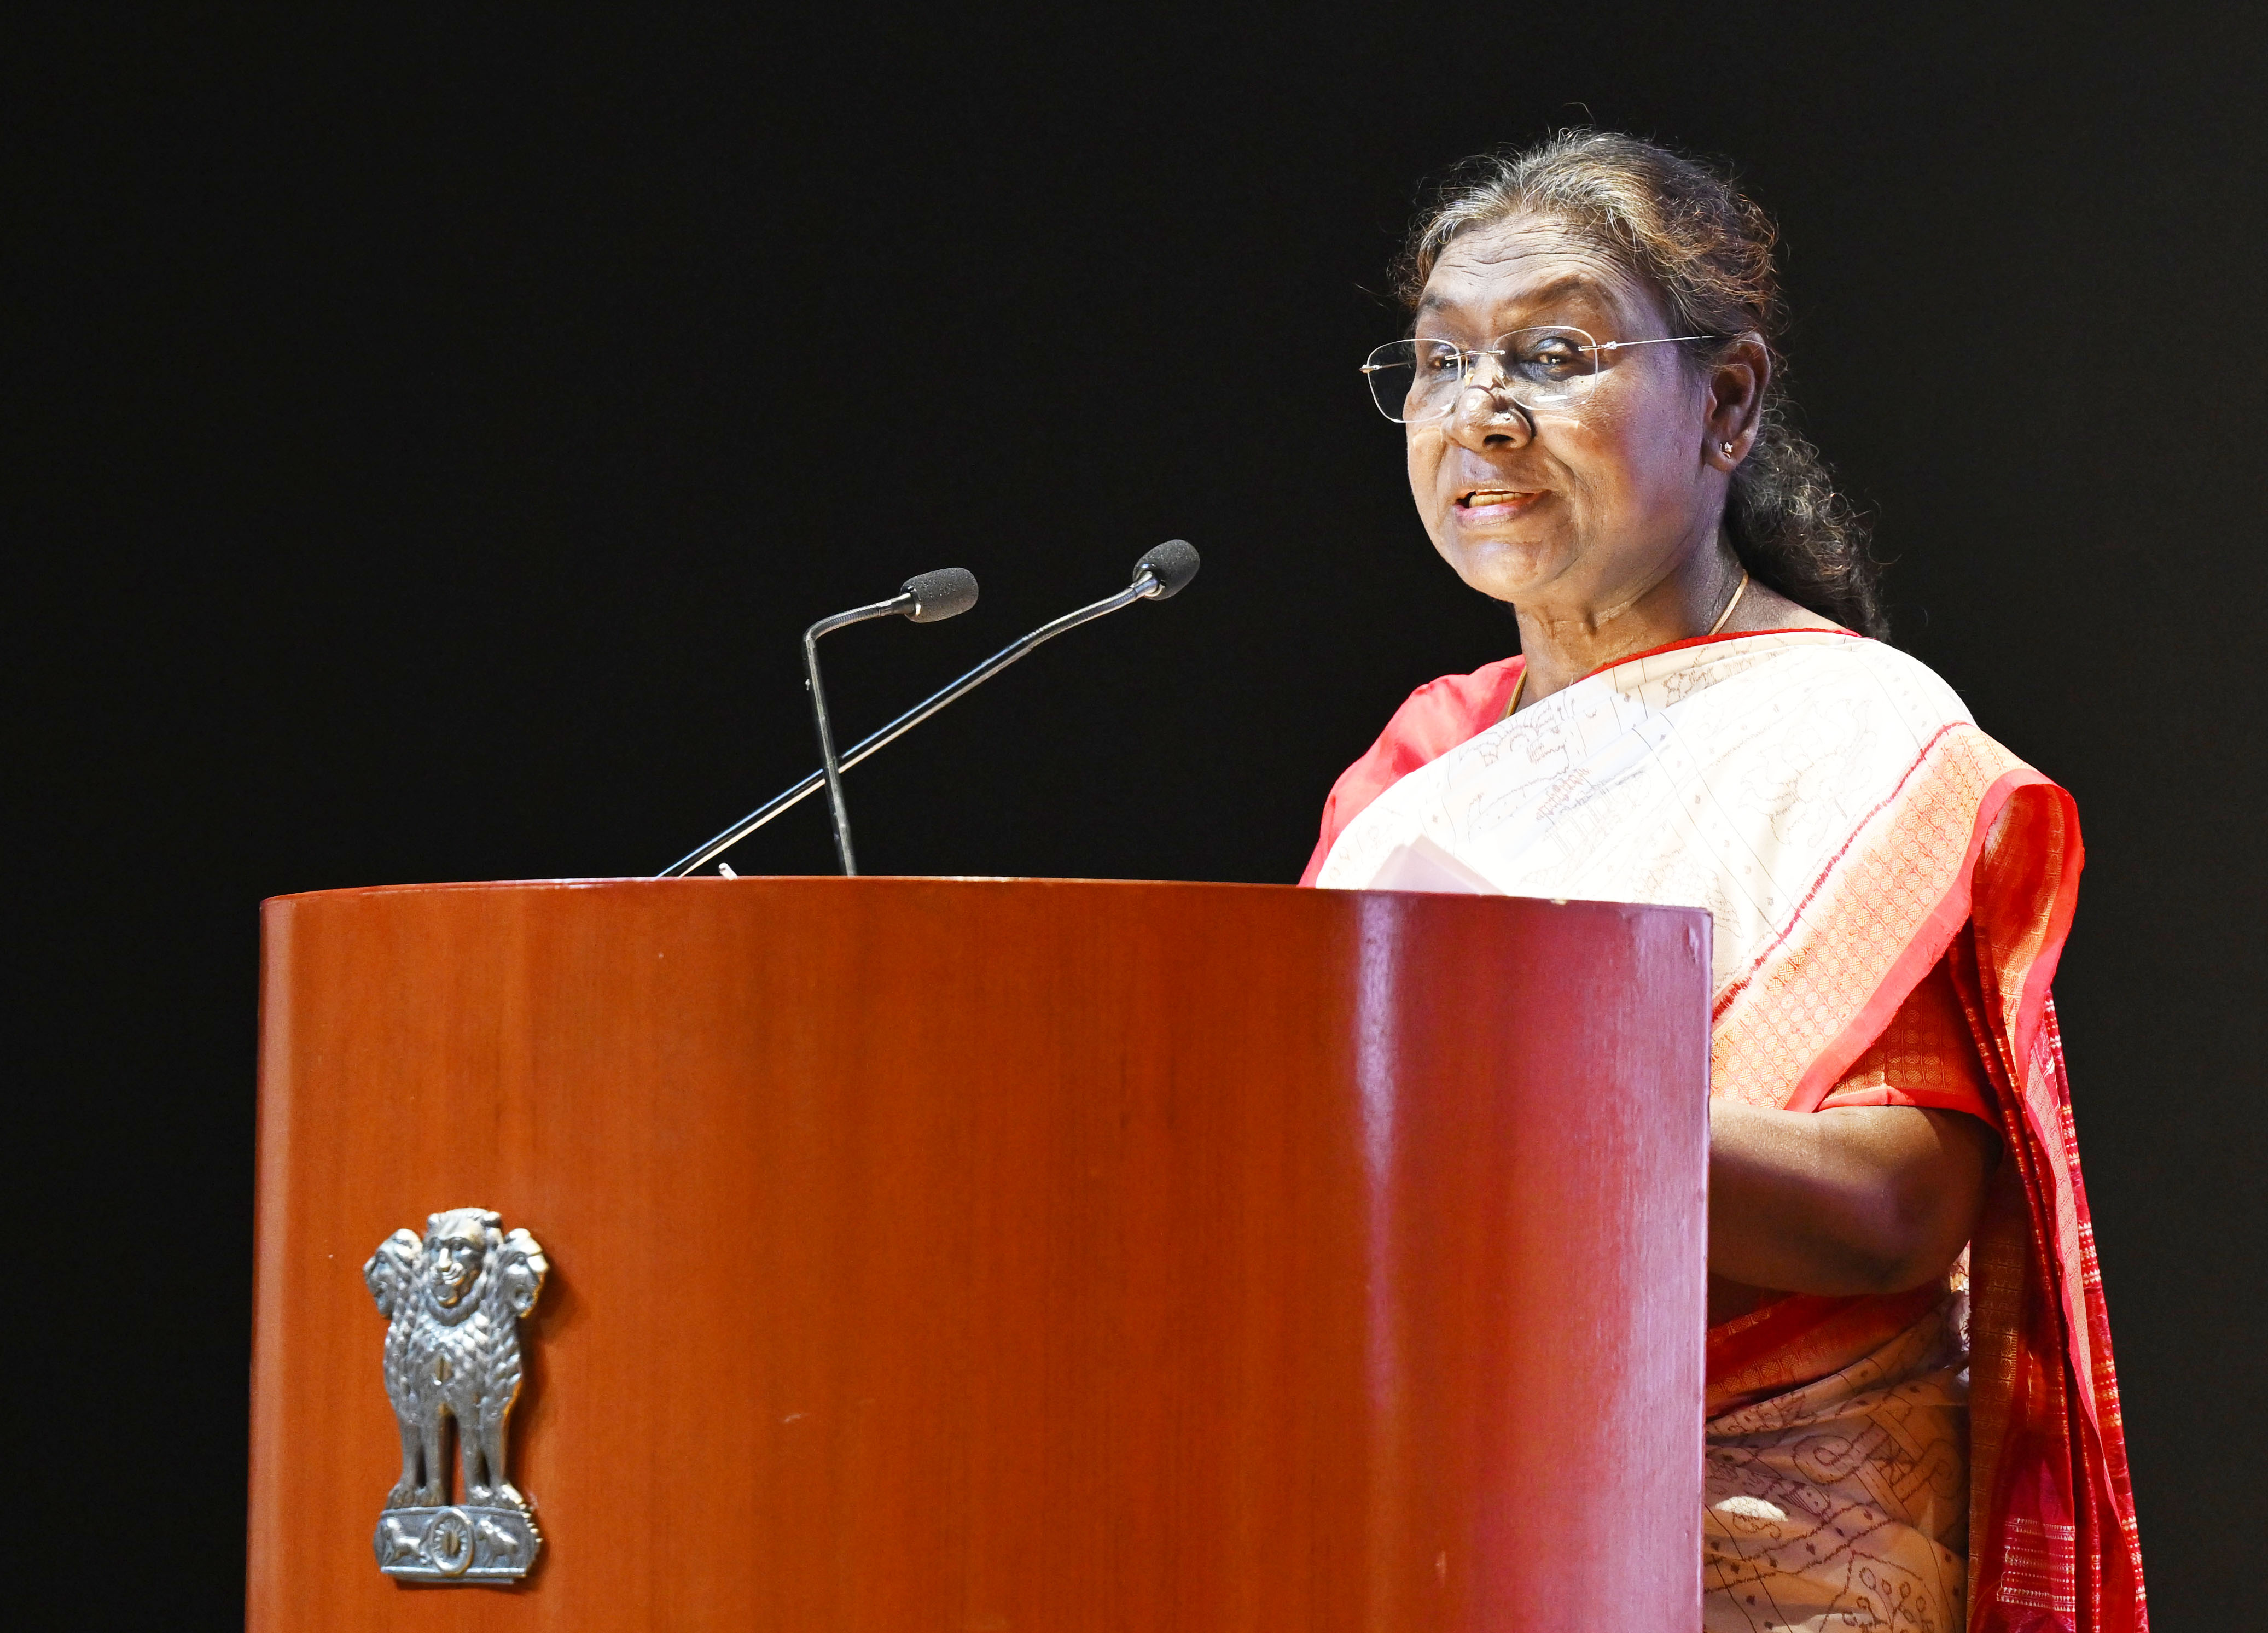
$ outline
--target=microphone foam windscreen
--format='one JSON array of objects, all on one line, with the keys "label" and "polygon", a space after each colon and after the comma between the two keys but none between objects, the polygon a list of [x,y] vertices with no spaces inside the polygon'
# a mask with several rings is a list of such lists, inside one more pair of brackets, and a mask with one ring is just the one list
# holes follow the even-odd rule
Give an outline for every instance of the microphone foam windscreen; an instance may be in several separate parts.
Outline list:
[{"label": "microphone foam windscreen", "polygon": [[974,575],[963,568],[947,568],[919,574],[904,582],[902,591],[914,595],[916,606],[907,615],[915,622],[936,622],[953,617],[971,608],[978,600],[978,583]]},{"label": "microphone foam windscreen", "polygon": [[1132,577],[1138,578],[1145,570],[1153,575],[1161,586],[1152,600],[1164,600],[1176,594],[1194,578],[1199,568],[1199,555],[1195,548],[1185,540],[1171,540],[1151,549],[1136,564]]}]

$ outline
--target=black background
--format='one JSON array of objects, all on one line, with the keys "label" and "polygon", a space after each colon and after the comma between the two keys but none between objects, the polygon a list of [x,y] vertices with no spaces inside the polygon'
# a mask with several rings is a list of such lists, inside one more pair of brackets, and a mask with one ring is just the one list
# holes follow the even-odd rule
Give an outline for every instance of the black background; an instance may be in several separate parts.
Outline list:
[{"label": "black background", "polygon": [[[17,1480],[104,1526],[48,1528],[42,1570],[97,1607],[165,1607],[167,1625],[227,1624],[240,1604],[258,899],[385,881],[651,872],[810,767],[795,640],[803,623],[944,563],[974,569],[985,599],[953,624],[861,628],[830,642],[830,690],[852,736],[1035,622],[1114,589],[1148,544],[1185,534],[1205,553],[1191,592],[1066,637],[850,779],[867,870],[1290,880],[1305,861],[1322,793],[1412,685],[1510,651],[1513,626],[1434,559],[1409,507],[1396,433],[1366,405],[1353,365],[1399,319],[1376,291],[1420,178],[1484,146],[1593,121],[1729,157],[1785,225],[1796,389],[1812,430],[1877,522],[1901,640],[1958,687],[1986,728],[2076,792],[2090,856],[2060,990],[2160,1625],[2232,1626],[2253,1603],[2268,1311],[2264,1270],[2259,424],[2267,408],[2261,56],[2238,8],[2027,26],[1904,9],[1582,10],[1520,6],[1362,13],[1219,7],[1197,17],[962,14],[698,26],[648,16],[589,29],[531,11],[370,11],[363,23],[51,26],[8,51],[5,379],[11,777],[18,794],[9,1102],[38,1370]],[[741,872],[824,871],[829,856],[815,802],[733,853]]]}]

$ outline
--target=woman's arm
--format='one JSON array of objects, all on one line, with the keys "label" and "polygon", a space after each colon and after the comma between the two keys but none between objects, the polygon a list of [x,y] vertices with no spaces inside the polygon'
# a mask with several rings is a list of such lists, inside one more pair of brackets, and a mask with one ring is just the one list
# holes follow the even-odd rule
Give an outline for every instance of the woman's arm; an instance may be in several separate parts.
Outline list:
[{"label": "woman's arm", "polygon": [[1903,1106],[1846,1107],[1801,1114],[1719,1102],[1712,1103],[1708,1267],[1716,1276],[1758,1288],[1832,1295],[1892,1292],[1917,1286],[1946,1271],[1973,1233],[1999,1150],[1998,1135],[1984,1121],[1966,1114]]}]

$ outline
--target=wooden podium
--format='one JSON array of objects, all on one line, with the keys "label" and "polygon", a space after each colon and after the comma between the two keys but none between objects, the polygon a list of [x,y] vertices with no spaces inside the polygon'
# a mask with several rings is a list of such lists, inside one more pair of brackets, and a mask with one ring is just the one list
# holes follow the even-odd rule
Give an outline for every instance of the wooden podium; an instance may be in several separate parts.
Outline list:
[{"label": "wooden podium", "polygon": [[[786,1633],[1278,1633],[1281,1630],[1687,1629],[1698,1626],[1708,964],[1707,916],[1683,908],[1227,886],[859,878],[528,883],[335,891],[265,904],[248,1623],[257,1630],[773,1629]],[[510,1479],[534,1505],[542,1552],[519,1585],[415,1585],[380,1575],[372,1539],[401,1458],[364,1261],[396,1229],[475,1205],[534,1233],[551,1270],[521,1333],[526,1379],[511,1418]]]}]

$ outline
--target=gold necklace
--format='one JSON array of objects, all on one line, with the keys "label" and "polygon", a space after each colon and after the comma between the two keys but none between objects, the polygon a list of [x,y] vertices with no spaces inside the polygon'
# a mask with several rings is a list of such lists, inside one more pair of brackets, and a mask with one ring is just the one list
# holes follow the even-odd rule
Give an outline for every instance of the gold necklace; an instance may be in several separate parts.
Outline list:
[{"label": "gold necklace", "polygon": [[[1749,573],[1744,569],[1741,581],[1722,611],[1702,639],[1712,638],[1721,631],[1738,605],[1749,582]],[[1527,670],[1524,662],[1521,673],[1517,678],[1503,717],[1508,720],[1516,710],[1524,690]]]},{"label": "gold necklace", "polygon": [[1703,638],[1713,637],[1723,629],[1739,603],[1749,582],[1749,573],[1744,568],[1742,579],[1725,607]]}]

